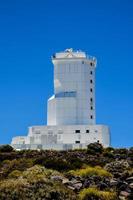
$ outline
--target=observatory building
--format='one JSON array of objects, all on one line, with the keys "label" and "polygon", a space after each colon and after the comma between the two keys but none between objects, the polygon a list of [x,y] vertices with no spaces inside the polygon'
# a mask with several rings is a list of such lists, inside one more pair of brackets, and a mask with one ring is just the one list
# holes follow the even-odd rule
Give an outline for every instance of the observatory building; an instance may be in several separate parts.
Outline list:
[{"label": "observatory building", "polygon": [[50,149],[63,150],[77,148],[84,148],[90,143],[96,142],[98,141],[106,147],[110,145],[110,137],[109,128],[104,125],[97,125],[96,122],[95,95],[95,80],[96,58],[88,55],[84,52],[80,51],[73,51],[73,49],[67,49],[63,52],[57,53],[52,56],[52,60],[54,67],[54,94],[48,99],[47,108],[47,126],[33,126],[29,128],[28,136],[24,136],[14,137],[11,144],[14,148],[19,149]]}]

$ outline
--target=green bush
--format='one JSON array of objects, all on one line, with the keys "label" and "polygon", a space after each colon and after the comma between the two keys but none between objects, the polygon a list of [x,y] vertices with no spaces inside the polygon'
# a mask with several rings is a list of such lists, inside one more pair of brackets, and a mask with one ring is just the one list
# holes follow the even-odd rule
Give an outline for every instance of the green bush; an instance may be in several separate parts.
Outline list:
[{"label": "green bush", "polygon": [[46,169],[45,167],[37,165],[36,165],[32,167],[23,172],[22,176],[24,177],[22,178],[26,178],[29,182],[39,181],[37,180],[43,180],[47,178],[49,178],[50,180],[51,176],[62,176],[59,172],[51,169]]},{"label": "green bush", "polygon": [[12,171],[10,174],[9,172],[8,178],[12,178],[15,179],[21,176],[22,174],[22,172],[18,170],[16,170]]},{"label": "green bush", "polygon": [[69,174],[71,175],[85,177],[96,175],[96,176],[107,177],[112,177],[112,174],[108,172],[104,169],[98,166],[94,167],[87,166],[86,168],[77,170],[74,171],[74,170],[69,171],[68,174],[69,176]]},{"label": "green bush", "polygon": [[84,189],[80,192],[79,197],[80,200],[116,200],[117,198],[116,193],[114,192],[105,191],[101,191],[95,188],[86,188],[88,189]]},{"label": "green bush", "polygon": [[0,200],[4,200],[7,199],[11,200],[15,199],[28,200],[43,199],[52,200],[56,199],[57,200],[76,200],[76,196],[75,193],[63,185],[50,179],[51,176],[59,174],[58,172],[51,170],[45,168],[41,166],[35,166],[33,167],[28,169],[23,172],[22,172],[21,176],[16,179],[11,177],[11,179],[7,179],[3,181],[0,181]]},{"label": "green bush", "polygon": [[34,164],[38,164],[44,166],[49,169],[53,169],[59,171],[65,171],[73,169],[73,168],[72,164],[71,164],[64,159],[56,158],[58,157],[51,158],[47,158],[47,159],[43,157],[41,157],[35,160]]},{"label": "green bush", "polygon": [[103,154],[103,156],[110,158],[114,158],[115,157],[113,152],[109,151],[104,151]]},{"label": "green bush", "polygon": [[0,148],[0,152],[12,152],[14,150],[12,146],[8,145],[1,145]]},{"label": "green bush", "polygon": [[116,150],[112,147],[106,147],[105,149],[104,147],[104,152],[110,152],[112,153]]},{"label": "green bush", "polygon": [[113,147],[106,147],[108,148],[104,148],[103,155],[104,156],[110,158],[114,158],[114,154],[115,150]]},{"label": "green bush", "polygon": [[68,157],[67,162],[68,162],[71,169],[78,169],[82,167],[83,163],[84,162],[80,159],[76,157]]},{"label": "green bush", "polygon": [[90,143],[87,147],[87,153],[90,154],[95,155],[93,154],[102,153],[103,152],[103,148],[102,144],[98,143],[100,142],[96,142],[94,143]]},{"label": "green bush", "polygon": [[22,159],[17,159],[9,161],[10,160],[6,160],[2,162],[0,170],[1,174],[1,178],[6,178],[12,171],[16,170],[23,171],[27,169],[28,168],[32,167],[33,165],[33,161],[32,159],[20,158]]}]

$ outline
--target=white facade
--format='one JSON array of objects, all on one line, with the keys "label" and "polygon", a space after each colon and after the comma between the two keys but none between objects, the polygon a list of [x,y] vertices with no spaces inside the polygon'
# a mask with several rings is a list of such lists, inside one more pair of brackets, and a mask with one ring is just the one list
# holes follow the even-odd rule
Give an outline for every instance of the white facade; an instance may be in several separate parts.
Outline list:
[{"label": "white facade", "polygon": [[48,118],[47,125],[74,125],[79,124],[86,125],[95,124],[95,75],[96,59],[93,57],[89,57],[83,52],[74,52],[70,50],[66,50],[65,52],[61,53],[56,53],[52,58],[54,66],[54,95],[48,101]]},{"label": "white facade", "polygon": [[60,150],[63,149],[84,148],[90,143],[98,141],[105,146],[110,146],[110,135],[108,127],[103,125],[96,125],[95,102],[95,77],[96,59],[93,57],[87,56],[86,53],[79,51],[74,52],[71,48],[64,51],[66,52],[57,53],[53,55],[52,60],[54,67],[54,95],[48,99],[47,114],[47,126],[34,126],[29,128],[29,132],[27,137],[16,137],[12,139],[12,146],[17,149],[56,149]]}]

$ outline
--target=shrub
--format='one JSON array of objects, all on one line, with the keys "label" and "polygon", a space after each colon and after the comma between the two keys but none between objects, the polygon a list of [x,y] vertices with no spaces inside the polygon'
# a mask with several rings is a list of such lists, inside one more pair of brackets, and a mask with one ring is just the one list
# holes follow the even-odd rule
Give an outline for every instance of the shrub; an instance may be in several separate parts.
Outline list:
[{"label": "shrub", "polygon": [[113,152],[105,151],[103,152],[103,156],[110,158],[114,158],[115,157]]},{"label": "shrub", "polygon": [[56,175],[60,176],[59,175],[61,176],[61,174],[57,171],[49,169],[46,169],[45,167],[37,165],[36,165],[32,167],[23,172],[22,176],[24,177],[22,178],[26,178],[29,182],[33,182],[34,181],[43,179],[44,180],[46,178],[50,178],[52,176],[58,176]]},{"label": "shrub", "polygon": [[112,147],[106,147],[108,148],[104,148],[103,155],[104,156],[110,158],[114,158],[114,153],[115,149]]},{"label": "shrub", "polygon": [[56,157],[54,158],[47,158],[47,159],[43,157],[39,157],[41,158],[36,159],[34,163],[35,164],[39,164],[46,167],[46,168],[53,169],[58,171],[62,171],[69,170],[73,169],[72,165],[68,162],[67,161]]},{"label": "shrub", "polygon": [[8,145],[1,145],[0,148],[0,152],[12,152],[14,150],[12,146]]},{"label": "shrub", "polygon": [[31,167],[33,166],[33,162],[32,159],[20,158],[22,159],[16,159],[11,161],[7,160],[2,162],[2,165],[0,169],[1,174],[1,178],[6,178],[8,175],[9,174],[13,171],[16,170],[22,171],[26,170],[26,169]]},{"label": "shrub", "polygon": [[12,171],[10,174],[9,172],[8,178],[12,178],[15,179],[21,176],[22,174],[22,172],[18,170],[16,170]]},{"label": "shrub", "polygon": [[86,168],[77,170],[74,171],[74,170],[69,171],[68,174],[69,176],[69,174],[71,175],[85,177],[96,175],[96,176],[107,177],[112,177],[111,173],[108,172],[104,169],[98,166],[94,167],[87,166]]},{"label": "shrub", "polygon": [[104,152],[112,152],[112,153],[116,150],[112,147],[106,147],[105,149],[104,147]]},{"label": "shrub", "polygon": [[103,151],[103,146],[98,142],[94,142],[96,143],[90,143],[87,147],[87,153],[89,154],[93,154],[102,153]]},{"label": "shrub", "polygon": [[118,154],[127,155],[128,153],[128,149],[124,148],[117,148],[119,149],[115,149],[115,153]]},{"label": "shrub", "polygon": [[80,200],[95,200],[93,199],[98,200],[116,200],[117,198],[116,193],[114,192],[105,191],[101,191],[95,188],[86,188],[88,189],[84,189],[80,192],[79,197]]},{"label": "shrub", "polygon": [[70,169],[77,169],[82,167],[83,163],[84,162],[80,161],[82,160],[76,157],[70,157],[67,159],[70,164],[68,165],[72,168]]},{"label": "shrub", "polygon": [[58,172],[51,170],[49,170],[41,166],[35,166],[31,168],[30,168],[23,172],[21,176],[16,179],[9,179],[2,181],[0,181],[0,200],[10,199],[19,199],[24,200],[45,199],[50,200],[54,199],[59,200],[76,200],[76,196],[74,192],[59,183],[54,181],[50,179],[50,176],[58,173]]}]

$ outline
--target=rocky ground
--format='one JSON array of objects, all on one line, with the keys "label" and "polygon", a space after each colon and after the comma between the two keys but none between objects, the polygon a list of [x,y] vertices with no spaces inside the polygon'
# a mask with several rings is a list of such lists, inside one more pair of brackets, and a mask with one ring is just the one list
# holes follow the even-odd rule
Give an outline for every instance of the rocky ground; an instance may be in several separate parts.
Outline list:
[{"label": "rocky ground", "polygon": [[12,200],[16,199],[25,200],[35,199],[39,200],[44,199],[48,200],[52,199],[59,200],[73,199],[78,200],[78,199],[85,200],[129,200],[133,199],[133,148],[128,149],[124,148],[118,149],[110,148],[103,148],[101,144],[97,143],[89,144],[87,149],[63,151],[33,151],[29,150],[17,151],[13,150],[10,146],[0,146],[0,200]]}]

